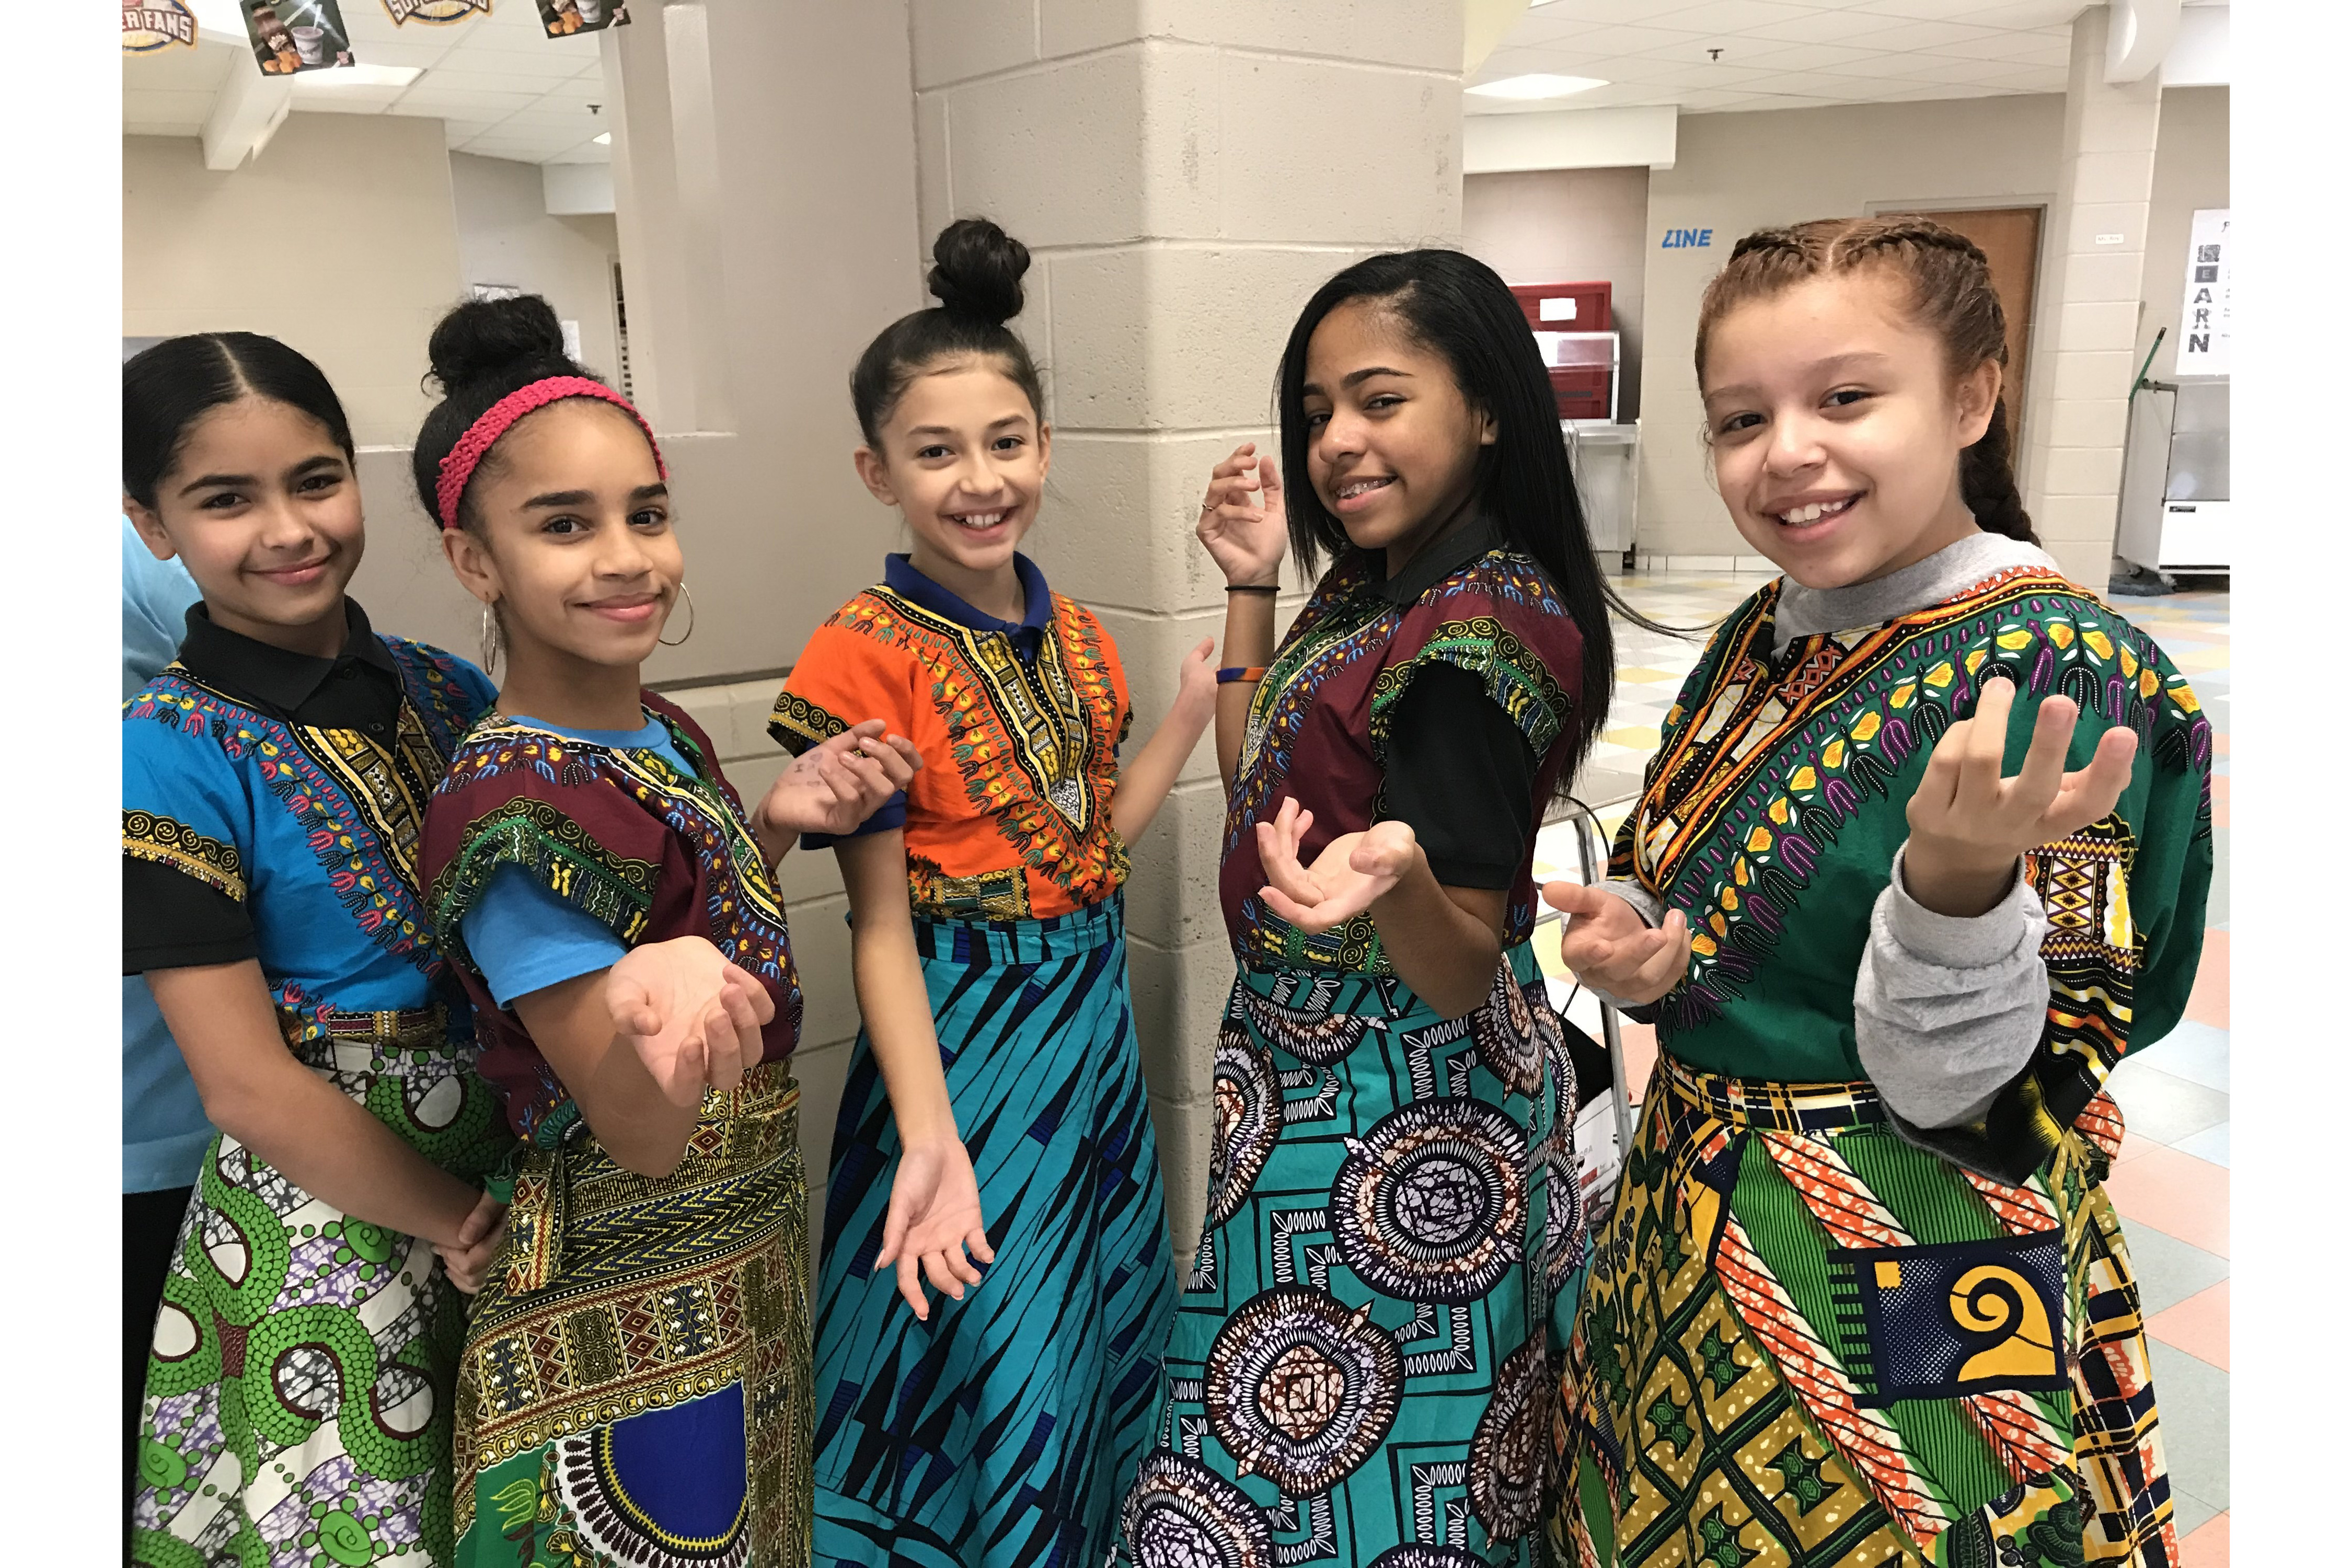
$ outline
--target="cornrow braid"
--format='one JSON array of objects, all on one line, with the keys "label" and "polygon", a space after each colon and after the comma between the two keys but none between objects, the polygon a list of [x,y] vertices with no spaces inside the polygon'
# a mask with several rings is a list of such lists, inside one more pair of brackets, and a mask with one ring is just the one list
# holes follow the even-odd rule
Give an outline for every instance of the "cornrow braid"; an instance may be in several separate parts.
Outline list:
[{"label": "cornrow braid", "polygon": [[[1984,253],[1966,237],[1928,218],[1826,219],[1757,231],[1741,239],[1702,299],[1694,359],[1702,379],[1711,331],[1730,309],[1775,295],[1810,278],[1850,273],[1869,266],[1892,268],[1910,286],[1910,316],[1942,340],[1948,369],[1957,376],[1988,362],[2005,368],[2009,360],[2005,318]],[[2028,542],[2038,542],[2016,484],[2005,401],[1998,396],[1985,435],[1962,454],[1959,475],[1962,497],[1981,529]]]}]

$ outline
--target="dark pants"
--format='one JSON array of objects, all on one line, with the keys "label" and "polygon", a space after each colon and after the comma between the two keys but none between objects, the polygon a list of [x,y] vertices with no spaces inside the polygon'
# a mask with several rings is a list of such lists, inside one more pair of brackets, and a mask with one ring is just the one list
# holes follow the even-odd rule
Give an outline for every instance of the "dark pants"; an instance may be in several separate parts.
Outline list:
[{"label": "dark pants", "polygon": [[142,1405],[154,1324],[177,1236],[194,1188],[190,1187],[123,1194],[123,1305],[125,1430],[127,1436],[125,1483],[126,1531],[129,1508],[136,1494]]}]

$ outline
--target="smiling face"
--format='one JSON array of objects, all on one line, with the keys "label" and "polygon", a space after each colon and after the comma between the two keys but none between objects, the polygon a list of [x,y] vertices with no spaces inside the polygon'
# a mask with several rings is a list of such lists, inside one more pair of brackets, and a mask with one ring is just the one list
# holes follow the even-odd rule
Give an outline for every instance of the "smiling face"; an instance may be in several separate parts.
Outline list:
[{"label": "smiling face", "polygon": [[648,441],[627,414],[604,402],[572,397],[526,416],[499,439],[467,490],[481,531],[447,531],[444,545],[462,582],[478,597],[499,606],[514,668],[570,661],[631,671],[651,655],[683,579],[683,554],[672,526],[671,502]]},{"label": "smiling face", "polygon": [[344,633],[343,592],[364,551],[362,501],[349,458],[321,421],[289,405],[250,395],[209,410],[190,426],[150,509],[126,498],[125,510],[158,558],[179,557],[198,584],[215,624],[268,643],[322,656],[340,652]]},{"label": "smiling face", "polygon": [[1050,434],[1022,388],[986,357],[971,356],[938,363],[917,375],[899,396],[881,433],[881,451],[861,447],[855,457],[860,477],[877,499],[900,509],[913,532],[912,563],[926,574],[960,593],[967,584],[1011,583],[1013,553],[1034,518],[1050,462]]},{"label": "smiling face", "polygon": [[1356,299],[1337,306],[1316,326],[1307,344],[1303,405],[1307,432],[1308,479],[1318,499],[1360,549],[1386,551],[1388,573],[1393,574],[1459,515],[1471,498],[1480,453],[1497,437],[1493,419],[1465,399],[1446,360],[1413,341],[1396,314],[1376,300]]},{"label": "smiling face", "polygon": [[1814,277],[1729,310],[1712,328],[1706,342],[1703,387],[1717,487],[1740,534],[1797,582],[1818,590],[1872,581],[1918,562],[1978,530],[1959,489],[1959,455],[1985,434],[2000,387],[2000,367],[1988,362],[1954,377],[1938,337],[1909,321],[1904,283],[1883,270],[1864,269]]}]

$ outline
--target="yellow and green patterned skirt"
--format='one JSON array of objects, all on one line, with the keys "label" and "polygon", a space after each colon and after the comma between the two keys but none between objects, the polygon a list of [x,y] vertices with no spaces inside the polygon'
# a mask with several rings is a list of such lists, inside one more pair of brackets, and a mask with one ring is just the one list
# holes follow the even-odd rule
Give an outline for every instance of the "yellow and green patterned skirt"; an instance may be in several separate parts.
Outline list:
[{"label": "yellow and green patterned skirt", "polygon": [[2103,1096],[2029,1185],[2012,1188],[1974,1174],[1900,1139],[1867,1083],[1790,1084],[1709,1076],[1662,1056],[1613,1214],[1599,1237],[1571,1343],[1559,1441],[1565,1489],[1550,1531],[1561,1561],[1587,1565],[1738,1564],[1740,1568],[1844,1568],[1922,1562],[1945,1568],[2070,1568],[2085,1563],[2169,1568],[2179,1562],[2137,1290],[2115,1215],[2099,1184],[2121,1127]]},{"label": "yellow and green patterned skirt", "polygon": [[667,1178],[644,1178],[615,1163],[575,1120],[569,1137],[540,1141],[515,1171],[506,1263],[476,1300],[458,1374],[456,1442],[457,1561],[468,1568],[560,1563],[561,1568],[624,1568],[688,1563],[723,1568],[801,1568],[809,1554],[811,1393],[805,1180],[795,1131],[798,1089],[782,1064],[765,1064],[729,1094],[709,1092],[684,1160]]}]

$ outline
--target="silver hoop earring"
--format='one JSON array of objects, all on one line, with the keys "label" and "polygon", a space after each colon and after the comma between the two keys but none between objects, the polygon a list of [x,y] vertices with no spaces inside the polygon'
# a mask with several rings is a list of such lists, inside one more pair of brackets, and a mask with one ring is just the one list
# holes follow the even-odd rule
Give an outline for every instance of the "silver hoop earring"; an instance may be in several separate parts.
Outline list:
[{"label": "silver hoop earring", "polygon": [[491,605],[485,603],[482,611],[480,639],[481,668],[485,675],[492,674],[501,648],[501,636],[498,621]]},{"label": "silver hoop earring", "polygon": [[690,592],[682,580],[677,585],[677,596],[684,600],[688,615],[688,623],[685,634],[674,641],[670,639],[656,637],[661,646],[671,647],[682,646],[690,638],[695,624],[696,611]]}]

